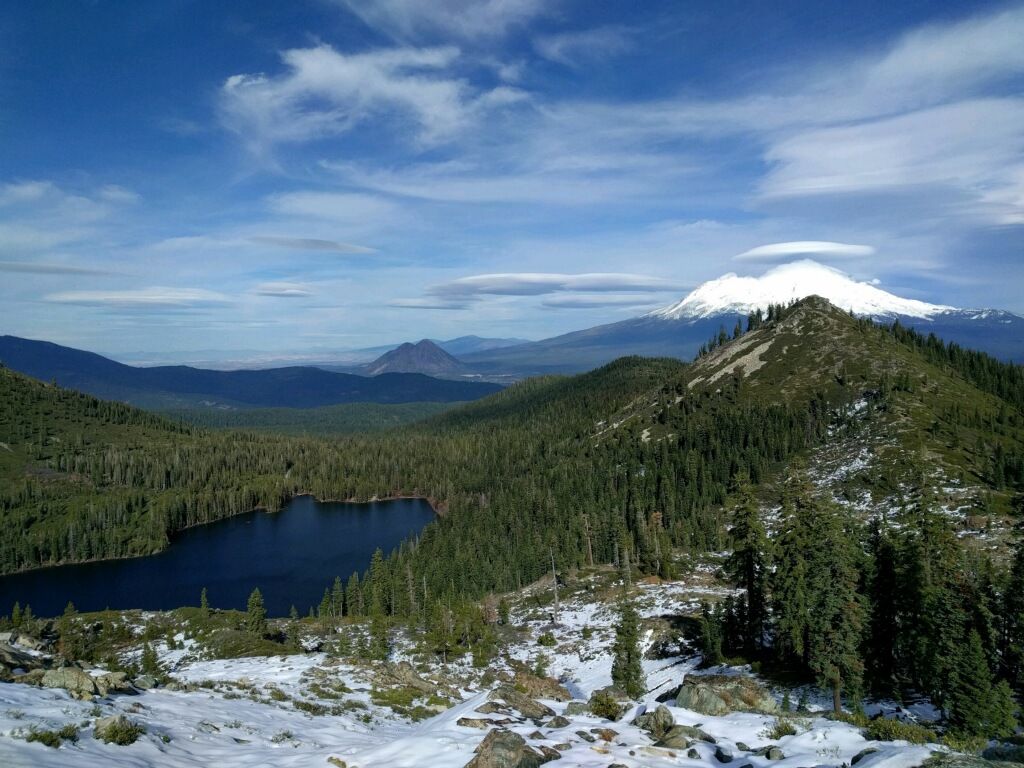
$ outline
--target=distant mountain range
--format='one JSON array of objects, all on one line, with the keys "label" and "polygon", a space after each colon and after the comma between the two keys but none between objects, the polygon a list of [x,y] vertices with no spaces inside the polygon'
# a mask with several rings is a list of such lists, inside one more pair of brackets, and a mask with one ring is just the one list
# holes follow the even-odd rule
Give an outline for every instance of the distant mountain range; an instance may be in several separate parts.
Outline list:
[{"label": "distant mountain range", "polygon": [[667,356],[690,360],[702,345],[724,325],[728,333],[751,312],[814,295],[821,296],[841,308],[886,324],[895,321],[969,348],[981,350],[1005,360],[1024,362],[1024,317],[994,309],[971,310],[901,298],[869,283],[857,282],[840,271],[808,260],[778,266],[760,277],[742,277],[732,274],[704,283],[679,302],[646,315],[533,342],[466,354],[459,359],[480,375],[526,375],[557,372],[566,373],[592,369],[624,355]]},{"label": "distant mountain range", "polygon": [[283,407],[306,408],[354,402],[389,403],[422,402],[450,402],[474,400],[499,390],[500,386],[492,383],[443,380],[416,373],[385,373],[371,377],[304,366],[250,370],[220,371],[181,366],[135,367],[122,364],[96,354],[51,343],[4,335],[0,339],[0,362],[16,371],[105,399],[116,400],[151,409],[200,407]]},{"label": "distant mountain range", "polygon": [[468,372],[468,367],[429,339],[424,339],[416,343],[405,343],[386,353],[367,365],[363,369],[367,375],[376,376],[386,373],[404,373],[413,372],[439,376],[455,376]]}]

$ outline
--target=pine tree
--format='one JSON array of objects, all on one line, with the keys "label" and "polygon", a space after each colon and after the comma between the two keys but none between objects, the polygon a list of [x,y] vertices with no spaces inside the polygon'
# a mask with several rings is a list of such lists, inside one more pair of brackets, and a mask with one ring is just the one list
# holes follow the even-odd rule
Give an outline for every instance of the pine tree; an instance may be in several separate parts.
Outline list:
[{"label": "pine tree", "polygon": [[200,611],[203,618],[208,618],[210,614],[210,610],[207,593],[207,590],[204,586],[201,591],[200,600]]},{"label": "pine tree", "polygon": [[19,602],[16,601],[13,607],[11,617],[11,622],[13,627],[16,628],[20,627],[22,620],[22,610]]},{"label": "pine tree", "polygon": [[148,642],[144,644],[141,657],[141,670],[143,674],[158,677],[163,673],[155,650]]},{"label": "pine tree", "polygon": [[628,599],[624,598],[620,607],[620,617],[615,629],[615,640],[613,646],[613,660],[611,673],[613,684],[633,699],[639,699],[646,691],[646,683],[641,663],[639,618],[633,605]]},{"label": "pine tree", "polygon": [[331,615],[336,618],[343,616],[344,604],[344,589],[340,577],[336,576],[331,590],[330,603]]},{"label": "pine tree", "polygon": [[951,729],[958,735],[972,737],[998,738],[1012,734],[1017,724],[1013,718],[1014,706],[1009,686],[1004,683],[993,686],[992,675],[987,663],[981,639],[977,631],[971,630],[966,644],[960,651],[954,661],[952,685],[948,698],[948,718]]},{"label": "pine tree", "polygon": [[864,668],[860,653],[865,616],[864,600],[858,591],[859,574],[856,563],[857,554],[854,542],[843,527],[836,511],[825,504],[820,511],[817,521],[818,534],[815,538],[818,556],[813,558],[809,572],[810,600],[810,625],[808,655],[808,665],[821,686],[832,690],[834,710],[838,713],[842,710],[841,693],[844,686],[852,692],[859,692]]},{"label": "pine tree", "polygon": [[746,591],[747,598],[743,631],[744,649],[749,654],[757,653],[762,649],[767,616],[768,539],[760,517],[759,509],[748,476],[742,475],[738,480],[738,488],[731,510],[733,525],[729,532],[733,542],[733,550],[726,564],[727,570],[738,585]]},{"label": "pine tree", "polygon": [[709,603],[702,601],[701,610],[701,648],[704,664],[710,666],[717,665],[723,663],[722,640],[722,619]]},{"label": "pine tree", "polygon": [[247,605],[246,628],[251,634],[261,637],[266,633],[267,627],[266,611],[264,605],[261,593],[258,588],[254,588],[248,599]]},{"label": "pine tree", "polygon": [[1013,561],[1010,570],[1009,579],[1003,591],[1004,646],[1002,656],[1004,676],[1020,696],[1024,696],[1024,523],[1015,529],[1016,538]]},{"label": "pine tree", "polygon": [[387,659],[390,654],[391,647],[389,633],[388,623],[387,619],[382,612],[375,612],[371,618],[370,627],[370,635],[369,654],[371,658],[382,661]]}]

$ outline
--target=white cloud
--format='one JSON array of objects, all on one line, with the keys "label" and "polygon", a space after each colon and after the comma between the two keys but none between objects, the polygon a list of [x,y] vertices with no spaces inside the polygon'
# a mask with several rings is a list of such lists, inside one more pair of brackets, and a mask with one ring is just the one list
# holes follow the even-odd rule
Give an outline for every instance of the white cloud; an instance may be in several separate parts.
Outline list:
[{"label": "white cloud", "polygon": [[833,258],[850,258],[870,256],[876,252],[872,246],[850,244],[827,241],[792,241],[759,246],[748,250],[735,256],[733,260],[757,262],[785,260],[794,255],[806,255],[813,254]]},{"label": "white cloud", "polygon": [[324,239],[300,237],[274,236],[254,236],[247,239],[251,242],[271,245],[287,249],[296,250],[321,251],[348,254],[367,254],[376,253],[375,249],[359,245]]},{"label": "white cloud", "polygon": [[0,272],[48,275],[78,275],[82,276],[91,275],[101,276],[114,274],[108,270],[61,263],[52,263],[21,261],[0,261]]},{"label": "white cloud", "polygon": [[397,298],[388,302],[388,306],[406,309],[449,310],[464,310],[470,307],[469,301],[446,301],[437,299],[425,298]]},{"label": "white cloud", "polygon": [[164,287],[149,287],[147,288],[120,290],[75,290],[52,293],[45,296],[44,301],[62,304],[75,304],[89,306],[106,306],[120,308],[187,307],[201,305],[212,305],[229,303],[229,298],[221,293],[204,289]]},{"label": "white cloud", "polygon": [[307,298],[314,295],[309,286],[299,283],[284,281],[279,281],[275,282],[267,282],[256,286],[253,291],[256,295],[269,297],[282,298]]},{"label": "white cloud", "polygon": [[542,299],[541,303],[542,307],[553,309],[588,309],[610,307],[620,307],[640,309],[656,306],[660,306],[660,302],[654,301],[638,296],[603,296],[568,295]]},{"label": "white cloud", "polygon": [[268,201],[269,207],[275,212],[282,215],[314,218],[355,225],[364,225],[368,223],[380,223],[394,218],[398,213],[398,206],[380,196],[354,193],[340,193],[301,191],[272,196]]},{"label": "white cloud", "polygon": [[221,111],[223,124],[240,135],[253,151],[262,152],[277,142],[302,142],[344,134],[370,119],[390,119],[392,125],[404,131],[407,125],[415,125],[414,138],[423,145],[433,145],[452,138],[473,122],[478,114],[523,99],[523,94],[505,85],[479,94],[464,80],[444,73],[458,60],[460,50],[451,46],[426,48],[393,48],[353,54],[342,53],[326,44],[311,48],[288,50],[281,55],[287,71],[281,75],[241,74],[228,77],[221,91]]},{"label": "white cloud", "polygon": [[419,0],[336,0],[368,25],[397,39],[414,39],[426,34],[441,34],[467,40],[501,37],[511,29],[521,26],[551,7],[551,0],[454,0],[433,0],[426,2]]},{"label": "white cloud", "polygon": [[579,68],[593,61],[610,57],[630,49],[633,45],[632,32],[624,27],[614,26],[606,26],[580,31],[566,32],[540,36],[534,39],[534,47],[538,54],[547,59],[572,68]]},{"label": "white cloud", "polygon": [[610,273],[560,274],[554,273],[500,273],[464,277],[447,283],[433,286],[427,290],[431,295],[448,299],[463,299],[476,298],[483,295],[532,296],[565,291],[572,292],[660,292],[680,287],[662,278],[645,275]]}]

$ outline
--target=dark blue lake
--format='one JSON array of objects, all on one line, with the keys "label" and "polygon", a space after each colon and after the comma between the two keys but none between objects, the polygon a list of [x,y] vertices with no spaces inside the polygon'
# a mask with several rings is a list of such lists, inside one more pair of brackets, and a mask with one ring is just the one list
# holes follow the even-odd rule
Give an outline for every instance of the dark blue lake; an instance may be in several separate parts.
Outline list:
[{"label": "dark blue lake", "polygon": [[244,609],[250,591],[259,586],[270,616],[286,616],[293,603],[302,615],[319,604],[324,589],[339,575],[345,582],[354,571],[364,572],[378,546],[387,553],[409,535],[417,533],[435,517],[431,506],[422,499],[404,499],[364,504],[316,502],[311,496],[297,497],[278,513],[253,512],[184,531],[173,538],[170,548],[156,555],[131,559],[62,566],[0,577],[0,614],[9,614],[14,601],[30,605],[36,616],[57,616],[70,599],[80,611],[136,608],[158,610],[198,604],[202,587],[206,587],[211,607]]}]

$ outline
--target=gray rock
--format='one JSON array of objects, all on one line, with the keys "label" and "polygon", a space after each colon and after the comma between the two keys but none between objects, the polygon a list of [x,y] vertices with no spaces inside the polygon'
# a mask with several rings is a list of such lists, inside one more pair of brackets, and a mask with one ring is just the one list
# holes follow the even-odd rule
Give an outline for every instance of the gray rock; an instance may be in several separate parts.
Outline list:
[{"label": "gray rock", "polygon": [[154,688],[158,685],[158,681],[153,676],[147,675],[142,675],[134,679],[134,687],[141,690],[148,690]]},{"label": "gray rock", "polygon": [[378,680],[387,684],[409,687],[428,694],[436,693],[438,686],[423,679],[416,671],[409,662],[403,661],[398,663],[386,662],[376,674]]},{"label": "gray rock", "polygon": [[862,760],[868,756],[879,751],[877,748],[869,747],[862,750],[855,755],[851,760],[851,766],[856,765]]},{"label": "gray rock", "polygon": [[695,748],[691,748],[687,750],[687,758],[694,760],[700,760],[700,753]]},{"label": "gray rock", "polygon": [[536,768],[552,758],[529,747],[522,736],[503,729],[494,729],[489,732],[475,750],[476,755],[464,768]]},{"label": "gray rock", "polygon": [[749,747],[743,742],[736,742],[736,749],[740,751],[746,752],[750,751]]},{"label": "gray rock", "polygon": [[597,739],[594,736],[587,732],[579,729],[576,733],[580,738],[589,743],[595,743]]},{"label": "gray rock", "polygon": [[717,744],[717,740],[698,727],[685,725],[675,725],[672,730],[692,740],[702,741],[711,744]]},{"label": "gray rock", "polygon": [[42,661],[40,658],[27,653],[20,649],[5,643],[0,643],[0,665],[6,666],[10,670],[21,669],[28,671],[42,666]]},{"label": "gray rock", "polygon": [[483,718],[473,718],[463,717],[458,719],[456,724],[460,726],[481,729],[483,730],[491,727],[491,721]]},{"label": "gray rock", "polygon": [[675,749],[686,749],[690,747],[691,741],[686,727],[676,725],[669,729],[655,745],[656,746]]},{"label": "gray rock", "polygon": [[546,723],[546,727],[551,728],[563,728],[567,727],[572,723],[566,717],[557,715],[552,718]]},{"label": "gray rock", "polygon": [[676,706],[705,714],[719,716],[735,711],[757,712],[773,714],[778,711],[778,705],[767,690],[749,677],[714,675],[687,676],[676,695]]},{"label": "gray rock", "polygon": [[763,754],[767,759],[771,761],[783,760],[785,757],[784,752],[778,746],[772,746]]},{"label": "gray rock", "polygon": [[93,678],[85,671],[76,667],[64,667],[56,669],[46,670],[39,683],[44,687],[66,689],[74,698],[87,699],[98,693],[97,687]]},{"label": "gray rock", "polygon": [[1024,764],[1024,746],[1011,744],[998,744],[986,748],[982,753],[982,757],[987,760],[1002,762],[1016,763],[1020,763]]},{"label": "gray rock", "polygon": [[646,711],[638,716],[633,720],[632,724],[646,731],[656,740],[660,739],[674,726],[674,719],[669,709],[665,705],[660,705],[652,712]]},{"label": "gray rock", "polygon": [[734,755],[732,749],[723,745],[717,745],[715,751],[715,758],[722,763],[730,763],[734,759]]},{"label": "gray rock", "polygon": [[584,715],[589,713],[589,705],[587,702],[579,701],[569,701],[564,708],[563,713],[566,716]]},{"label": "gray rock", "polygon": [[493,701],[486,701],[479,707],[475,711],[479,713],[486,714],[500,713],[501,714],[510,714],[510,710],[505,706]]},{"label": "gray rock", "polygon": [[112,692],[132,692],[133,688],[128,680],[126,672],[116,671],[101,675],[95,678],[95,682],[100,696],[105,696]]},{"label": "gray rock", "polygon": [[488,697],[492,700],[498,700],[503,702],[513,709],[518,711],[525,717],[532,719],[541,719],[554,716],[555,712],[547,706],[540,703],[519,692],[507,685],[502,685],[492,691]]}]

